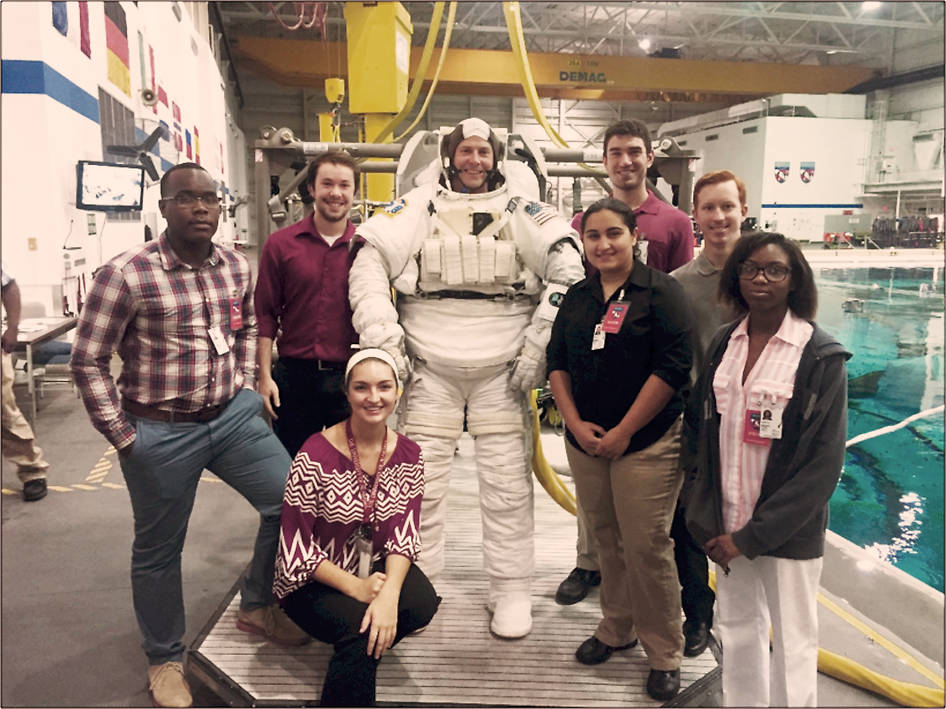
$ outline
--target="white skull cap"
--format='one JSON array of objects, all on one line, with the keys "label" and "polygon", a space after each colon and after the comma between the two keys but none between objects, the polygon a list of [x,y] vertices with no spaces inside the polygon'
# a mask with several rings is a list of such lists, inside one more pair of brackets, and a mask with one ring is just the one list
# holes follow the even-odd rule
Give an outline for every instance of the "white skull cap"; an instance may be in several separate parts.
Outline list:
[{"label": "white skull cap", "polygon": [[480,118],[472,117],[462,120],[459,124],[462,128],[462,132],[463,140],[474,136],[479,137],[485,140],[489,141],[491,131],[490,126]]}]

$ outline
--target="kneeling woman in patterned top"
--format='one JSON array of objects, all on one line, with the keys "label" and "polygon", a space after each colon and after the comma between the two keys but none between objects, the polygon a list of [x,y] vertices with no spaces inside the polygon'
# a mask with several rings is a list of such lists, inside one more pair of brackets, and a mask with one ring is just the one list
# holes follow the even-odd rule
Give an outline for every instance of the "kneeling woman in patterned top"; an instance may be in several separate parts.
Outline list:
[{"label": "kneeling woman in patterned top", "polygon": [[376,667],[383,653],[407,635],[429,624],[441,601],[426,576],[413,562],[420,550],[419,518],[424,486],[424,466],[419,445],[387,428],[386,420],[396,406],[400,384],[392,358],[380,349],[358,351],[347,364],[345,379],[346,394],[352,411],[350,418],[310,437],[293,460],[285,491],[274,592],[290,619],[314,637],[335,646],[321,694],[321,706],[374,706]]}]

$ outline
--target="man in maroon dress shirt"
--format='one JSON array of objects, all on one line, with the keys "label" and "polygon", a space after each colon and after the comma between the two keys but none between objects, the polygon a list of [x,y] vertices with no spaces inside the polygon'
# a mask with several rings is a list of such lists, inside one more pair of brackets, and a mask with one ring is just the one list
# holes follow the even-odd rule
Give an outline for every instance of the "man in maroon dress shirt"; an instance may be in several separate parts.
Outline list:
[{"label": "man in maroon dress shirt", "polygon": [[[270,234],[261,253],[255,303],[259,325],[259,391],[273,420],[275,432],[292,457],[310,435],[345,418],[348,410],[342,384],[344,368],[357,337],[352,325],[348,293],[348,274],[351,261],[351,246],[355,228],[349,217],[358,181],[359,169],[348,153],[330,152],[321,155],[309,164],[306,184],[314,201],[314,212],[303,220]],[[279,359],[272,364],[272,344],[276,340]]]}]

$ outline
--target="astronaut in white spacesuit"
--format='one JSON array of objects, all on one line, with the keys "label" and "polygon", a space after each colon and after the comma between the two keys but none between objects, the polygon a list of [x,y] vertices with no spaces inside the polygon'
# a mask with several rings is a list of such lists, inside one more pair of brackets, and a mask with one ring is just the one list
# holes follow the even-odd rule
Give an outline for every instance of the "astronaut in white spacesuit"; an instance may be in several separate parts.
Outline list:
[{"label": "astronaut in white spacesuit", "polygon": [[[427,466],[421,517],[422,550],[418,564],[435,583],[444,567],[444,530],[448,481],[456,444],[465,423],[475,442],[483,534],[484,561],[489,580],[490,629],[499,637],[525,637],[532,628],[530,589],[534,563],[530,425],[526,393],[545,382],[545,351],[557,307],[568,286],[584,277],[579,238],[552,206],[537,201],[537,183],[525,163],[511,160],[503,170],[504,144],[486,122],[470,117],[440,139],[441,160],[421,174],[419,185],[356,229],[367,242],[358,253],[349,274],[353,322],[362,347],[380,347],[391,353],[399,363],[402,380],[408,381],[399,427],[421,446]],[[390,298],[391,285],[398,293],[396,310]]]}]

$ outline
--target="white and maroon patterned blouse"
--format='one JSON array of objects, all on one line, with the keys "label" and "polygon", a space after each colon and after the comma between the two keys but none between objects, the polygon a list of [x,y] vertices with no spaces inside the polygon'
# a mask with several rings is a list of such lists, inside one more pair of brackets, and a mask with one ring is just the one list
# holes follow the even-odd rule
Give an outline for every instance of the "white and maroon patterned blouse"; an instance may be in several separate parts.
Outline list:
[{"label": "white and maroon patterned blouse", "polygon": [[[350,459],[337,450],[321,433],[310,437],[293,460],[286,486],[282,510],[281,528],[274,583],[274,592],[278,600],[313,581],[313,574],[320,563],[327,559],[350,573],[358,573],[358,555],[352,535],[362,522],[364,508],[354,467]],[[424,464],[419,445],[398,433],[394,452],[382,470],[375,510],[374,561],[389,554],[400,554],[414,562],[420,550],[419,519],[424,487]]]}]

